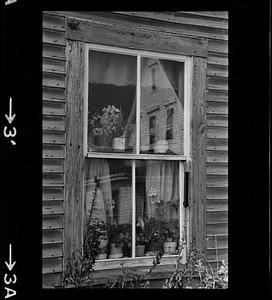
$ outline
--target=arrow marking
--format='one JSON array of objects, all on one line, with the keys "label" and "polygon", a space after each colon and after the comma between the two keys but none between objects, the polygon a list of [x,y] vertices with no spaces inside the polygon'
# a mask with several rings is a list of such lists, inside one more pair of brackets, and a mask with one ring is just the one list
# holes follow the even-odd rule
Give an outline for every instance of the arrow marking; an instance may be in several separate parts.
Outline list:
[{"label": "arrow marking", "polygon": [[5,114],[5,116],[9,123],[11,124],[16,115],[14,113],[12,116],[12,99],[10,96],[9,107],[9,115]]},{"label": "arrow marking", "polygon": [[11,271],[16,263],[16,262],[15,260],[12,264],[12,250],[11,252],[12,247],[10,243],[9,246],[9,262],[8,264],[5,260],[5,263],[7,267],[9,270],[10,271]]}]

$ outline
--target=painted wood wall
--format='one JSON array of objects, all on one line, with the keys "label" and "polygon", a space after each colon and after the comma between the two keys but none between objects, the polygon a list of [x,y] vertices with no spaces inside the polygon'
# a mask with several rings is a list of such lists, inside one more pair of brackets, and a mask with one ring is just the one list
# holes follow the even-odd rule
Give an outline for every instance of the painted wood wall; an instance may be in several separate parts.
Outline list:
[{"label": "painted wood wall", "polygon": [[64,177],[66,145],[65,147],[66,135],[65,121],[66,113],[66,91],[65,16],[71,16],[86,19],[96,20],[100,22],[109,21],[113,24],[121,23],[136,27],[171,33],[186,37],[196,37],[208,39],[207,87],[206,91],[207,99],[207,107],[206,118],[207,122],[206,165],[206,230],[207,256],[210,262],[214,262],[218,259],[226,258],[228,251],[228,169],[227,165],[228,161],[228,12],[185,12],[75,12],[43,12],[43,19],[43,286],[49,287],[60,282],[63,265],[63,206],[65,182]]}]

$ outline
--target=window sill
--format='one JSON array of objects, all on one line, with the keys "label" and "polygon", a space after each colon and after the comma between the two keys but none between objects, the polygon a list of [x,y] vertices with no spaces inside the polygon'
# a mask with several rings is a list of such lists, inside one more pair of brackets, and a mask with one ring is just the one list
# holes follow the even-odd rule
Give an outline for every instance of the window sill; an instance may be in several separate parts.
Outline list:
[{"label": "window sill", "polygon": [[[155,256],[151,256],[147,257],[131,258],[116,259],[96,261],[92,278],[92,285],[102,285],[106,283],[116,279],[118,276],[122,275],[122,271],[120,263],[124,262],[124,267],[127,267],[129,272],[132,272],[144,276],[149,271]],[[164,255],[161,259],[159,264],[154,268],[152,272],[145,277],[145,280],[149,280],[164,279],[169,278],[175,269],[175,264],[179,255]]]},{"label": "window sill", "polygon": [[109,158],[128,159],[140,159],[151,160],[149,159],[156,160],[170,160],[185,161],[189,158],[183,155],[176,155],[156,154],[143,154],[115,153],[108,153],[90,152],[86,154],[87,157],[92,158],[106,158],[111,159]]},{"label": "window sill", "polygon": [[[155,256],[145,256],[147,257],[128,258],[112,259],[100,260],[96,260],[94,268],[95,271],[114,269],[120,269],[122,264],[124,263],[124,267],[140,267],[144,266],[145,267],[149,267],[152,265],[153,261],[155,258]],[[169,265],[173,265],[177,262],[178,255],[163,255],[160,261],[160,266]]]}]

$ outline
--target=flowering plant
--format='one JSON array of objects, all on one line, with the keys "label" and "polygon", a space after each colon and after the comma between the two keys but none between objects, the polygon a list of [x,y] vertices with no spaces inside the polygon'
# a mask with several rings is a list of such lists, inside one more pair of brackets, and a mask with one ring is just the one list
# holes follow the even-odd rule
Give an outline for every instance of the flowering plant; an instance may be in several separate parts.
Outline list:
[{"label": "flowering plant", "polygon": [[153,245],[156,245],[157,249],[156,250],[160,250],[162,247],[164,240],[163,225],[164,227],[163,221],[157,219],[153,217],[152,217],[146,221],[144,225],[144,234],[145,238],[148,242],[149,250],[151,251],[155,250],[153,249]]},{"label": "flowering plant", "polygon": [[93,136],[98,136],[102,135],[114,137],[119,136],[122,134],[124,127],[124,120],[122,110],[118,108],[113,105],[109,105],[100,110],[99,110],[91,114],[89,111],[89,119],[88,123],[89,127],[89,133],[90,131]]},{"label": "flowering plant", "polygon": [[160,195],[159,191],[152,187],[148,190],[147,195],[149,198],[150,196],[150,201],[152,205],[161,203]]},{"label": "flowering plant", "polygon": [[143,220],[140,216],[138,219],[138,222],[136,224],[136,241],[137,245],[144,245],[149,241],[148,239],[148,235],[146,231],[145,230],[145,225]]}]

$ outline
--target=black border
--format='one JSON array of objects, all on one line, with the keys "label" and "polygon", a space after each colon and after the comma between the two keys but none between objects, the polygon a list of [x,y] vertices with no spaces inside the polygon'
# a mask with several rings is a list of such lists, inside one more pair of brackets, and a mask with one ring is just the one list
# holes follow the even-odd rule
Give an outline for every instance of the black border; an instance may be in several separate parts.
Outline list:
[{"label": "black border", "polygon": [[[217,297],[241,294],[245,296],[271,292],[269,266],[269,198],[269,122],[270,110],[269,93],[269,52],[269,1],[258,4],[247,1],[234,1],[220,7],[218,3],[209,6],[206,0],[202,6],[189,7],[185,6],[177,7],[177,2],[171,7],[159,8],[163,10],[229,10],[229,16],[229,170],[229,225],[230,287],[228,291],[209,291],[208,295]],[[42,47],[42,10],[78,10],[67,6],[49,8],[50,1],[38,2],[17,0],[18,3],[5,6],[2,0],[1,11],[1,91],[1,217],[1,278],[1,295],[5,295],[2,274],[6,273],[4,260],[8,258],[8,244],[13,243],[13,256],[16,263],[14,270],[18,280],[14,287],[17,291],[16,299],[28,299],[31,295],[48,297],[52,295],[76,297],[78,291],[41,290],[42,271],[41,260],[41,235],[42,137],[42,108],[41,77],[42,63],[41,59]],[[11,145],[10,141],[3,136],[2,132],[7,123],[4,114],[8,112],[8,98],[13,96],[13,107],[16,114],[13,124],[17,129],[16,146]],[[203,295],[208,291],[186,290],[186,294]],[[112,9],[121,9],[119,1]],[[86,5],[82,10],[91,10]],[[81,294],[89,294],[85,291],[80,291]],[[129,10],[141,10],[136,7]]]}]

